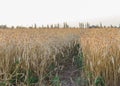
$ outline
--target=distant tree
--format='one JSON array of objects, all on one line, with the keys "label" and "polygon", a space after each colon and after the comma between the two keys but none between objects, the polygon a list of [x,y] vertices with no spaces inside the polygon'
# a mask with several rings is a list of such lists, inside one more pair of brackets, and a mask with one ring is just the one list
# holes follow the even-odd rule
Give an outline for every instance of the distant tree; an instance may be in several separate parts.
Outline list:
[{"label": "distant tree", "polygon": [[82,27],[83,29],[85,25],[83,24],[85,23],[82,23]]},{"label": "distant tree", "polygon": [[30,26],[29,25],[29,29],[32,29],[34,27]]},{"label": "distant tree", "polygon": [[11,25],[11,29],[14,29],[16,27],[12,26]]},{"label": "distant tree", "polygon": [[59,25],[60,24],[57,24],[57,28],[60,28]]},{"label": "distant tree", "polygon": [[17,29],[21,27],[17,26],[16,26]]},{"label": "distant tree", "polygon": [[110,28],[113,28],[113,25],[110,25]]},{"label": "distant tree", "polygon": [[79,23],[79,28],[82,28],[82,23]]},{"label": "distant tree", "polygon": [[99,28],[99,26],[97,25],[92,25],[88,28]]},{"label": "distant tree", "polygon": [[64,23],[63,24],[63,28],[69,28],[69,26],[66,22]]},{"label": "distant tree", "polygon": [[106,28],[106,26],[103,27]]},{"label": "distant tree", "polygon": [[64,23],[63,28],[66,28],[66,23]]},{"label": "distant tree", "polygon": [[53,24],[52,26],[51,24],[51,28],[54,28]]},{"label": "distant tree", "polygon": [[54,28],[57,28],[57,26],[58,25],[54,24]]},{"label": "distant tree", "polygon": [[86,28],[89,28],[90,26],[90,25],[87,21]]},{"label": "distant tree", "polygon": [[8,28],[7,25],[0,25],[0,28],[3,29],[7,29]]},{"label": "distant tree", "polygon": [[48,30],[49,29],[49,25],[47,25]]},{"label": "distant tree", "polygon": [[69,28],[69,26],[70,25],[66,24],[66,28]]},{"label": "distant tree", "polygon": [[114,26],[114,28],[117,28],[117,26]]},{"label": "distant tree", "polygon": [[100,28],[103,28],[101,21],[100,23]]},{"label": "distant tree", "polygon": [[35,30],[37,27],[37,25],[35,23],[34,26]]},{"label": "distant tree", "polygon": [[33,25],[32,25],[27,28],[32,29],[33,29]]},{"label": "distant tree", "polygon": [[119,23],[119,27],[120,29],[120,25]]},{"label": "distant tree", "polygon": [[42,27],[43,28],[45,28],[43,24]]}]

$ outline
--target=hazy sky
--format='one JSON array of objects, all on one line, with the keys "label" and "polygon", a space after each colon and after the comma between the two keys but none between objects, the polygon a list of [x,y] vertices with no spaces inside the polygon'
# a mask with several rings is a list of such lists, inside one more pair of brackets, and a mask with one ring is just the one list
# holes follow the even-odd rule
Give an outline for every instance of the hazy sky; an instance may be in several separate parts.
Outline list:
[{"label": "hazy sky", "polygon": [[65,22],[77,23],[78,22],[86,22],[97,23],[102,22],[107,25],[112,24],[119,24],[120,22],[120,0],[0,0],[0,24],[15,25],[30,25],[35,23],[39,25],[44,24],[60,23]]}]

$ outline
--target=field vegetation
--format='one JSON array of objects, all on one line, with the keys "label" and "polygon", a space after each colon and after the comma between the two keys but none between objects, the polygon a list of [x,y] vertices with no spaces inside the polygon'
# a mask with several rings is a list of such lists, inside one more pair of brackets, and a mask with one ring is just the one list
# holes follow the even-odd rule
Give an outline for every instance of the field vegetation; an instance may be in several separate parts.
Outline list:
[{"label": "field vegetation", "polygon": [[53,29],[23,29],[25,28],[19,29],[20,28],[16,29],[0,29],[0,86],[119,86],[120,76],[120,30],[117,28],[101,28],[103,29],[97,28],[85,29],[73,28],[69,28],[63,29],[65,28]]}]

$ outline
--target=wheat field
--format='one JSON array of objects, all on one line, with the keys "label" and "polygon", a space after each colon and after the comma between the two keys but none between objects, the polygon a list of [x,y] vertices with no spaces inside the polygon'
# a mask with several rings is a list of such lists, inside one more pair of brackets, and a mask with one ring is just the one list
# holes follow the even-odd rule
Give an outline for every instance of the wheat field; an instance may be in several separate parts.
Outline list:
[{"label": "wheat field", "polygon": [[86,30],[82,36],[81,37],[81,44],[83,52],[85,58],[86,74],[89,74],[88,81],[89,79],[89,85],[92,86],[94,82],[96,85],[98,80],[99,81],[100,81],[102,77],[104,80],[100,82],[102,83],[106,83],[103,85],[101,84],[100,86],[118,86],[120,85],[119,80],[120,82],[120,30],[118,29],[89,29],[91,30]]},{"label": "wheat field", "polygon": [[[61,84],[57,85],[51,85],[50,80],[52,76],[53,78],[51,71],[50,66],[51,68],[51,64],[55,64],[55,66],[59,67],[59,62],[66,58],[73,57],[74,57],[76,53],[76,51],[78,55],[80,51],[81,52],[83,53],[83,77],[85,77],[87,82],[85,86],[119,86],[120,76],[120,62],[119,64],[120,56],[120,31],[119,29],[111,28],[93,29],[95,28],[89,29],[67,29],[69,28],[63,29],[26,29],[22,28],[24,29],[0,29],[0,85],[3,86],[9,86],[13,85],[18,86],[32,86],[30,85],[37,86],[61,86]],[[75,49],[78,44],[80,45],[79,49]],[[49,74],[49,75],[46,79],[45,75],[46,76]]]}]

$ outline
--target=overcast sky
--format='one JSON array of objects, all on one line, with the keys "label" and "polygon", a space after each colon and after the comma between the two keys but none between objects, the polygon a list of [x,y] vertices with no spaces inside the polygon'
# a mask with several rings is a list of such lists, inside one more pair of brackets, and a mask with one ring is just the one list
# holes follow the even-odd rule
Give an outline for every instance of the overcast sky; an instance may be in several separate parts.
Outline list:
[{"label": "overcast sky", "polygon": [[72,24],[79,22],[85,22],[96,23],[102,22],[107,25],[111,24],[116,25],[120,23],[120,0],[0,0],[0,24],[15,25],[30,25],[35,23],[38,25],[45,24],[60,23],[65,22],[69,22]]}]

